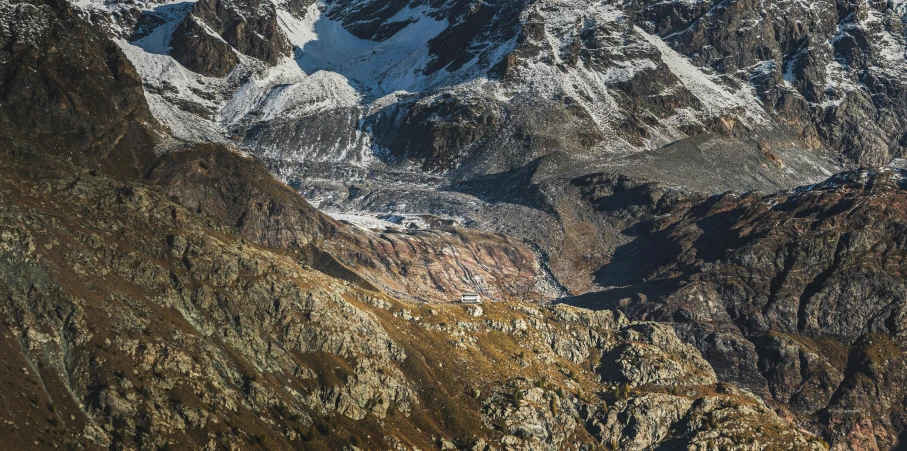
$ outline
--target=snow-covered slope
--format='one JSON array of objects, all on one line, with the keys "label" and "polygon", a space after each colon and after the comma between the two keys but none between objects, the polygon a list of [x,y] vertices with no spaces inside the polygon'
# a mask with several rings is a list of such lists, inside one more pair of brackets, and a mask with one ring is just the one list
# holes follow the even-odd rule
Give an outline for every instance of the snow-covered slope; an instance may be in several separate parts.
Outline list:
[{"label": "snow-covered slope", "polygon": [[[533,145],[508,165],[519,165],[560,149],[580,158],[655,149],[696,132],[726,131],[738,124],[752,131],[771,121],[751,86],[735,84],[695,66],[656,37],[632,25],[618,5],[563,1],[469,3],[461,0],[392,2],[378,9],[369,1],[334,1],[299,4],[273,3],[279,36],[271,40],[288,43],[292,50],[272,64],[242,53],[238,44],[232,50],[239,62],[225,77],[212,77],[191,71],[177,61],[173,35],[183,22],[197,24],[215,46],[236,39],[217,18],[206,18],[205,11],[235,10],[231,21],[253,7],[266,8],[245,0],[207,1],[213,5],[189,3],[141,3],[141,18],[134,24],[121,26],[121,45],[142,74],[152,111],[179,139],[237,141],[256,153],[291,162],[318,160],[357,165],[388,164],[394,166],[413,158],[434,161],[421,168],[445,172],[464,165],[484,152],[483,143],[509,138],[507,118],[535,112],[571,131],[551,145]],[[484,121],[493,124],[476,132],[470,119],[439,111],[450,96],[464,99],[459,109],[482,103]],[[85,9],[108,9],[122,16],[128,5],[83,3]],[[547,136],[547,130],[534,130],[531,119],[521,118],[524,133]],[[327,115],[337,118],[334,130],[314,117]],[[410,134],[422,141],[398,139],[396,133]],[[437,126],[424,131],[426,119]],[[493,169],[510,169],[495,163]],[[413,131],[406,125],[418,121]]]},{"label": "snow-covered slope", "polygon": [[717,136],[762,152],[775,141],[814,151],[825,149],[849,162],[880,162],[902,154],[902,112],[907,113],[904,25],[905,2],[805,2],[782,0],[761,6],[708,0],[677,2],[650,1],[588,2],[577,0],[394,0],[215,0],[125,3],[79,0],[79,4],[112,30],[142,74],[153,113],[181,139],[231,141],[282,165],[317,162],[451,174],[456,179],[518,168],[538,158],[557,152],[579,161],[599,163],[692,137]]}]

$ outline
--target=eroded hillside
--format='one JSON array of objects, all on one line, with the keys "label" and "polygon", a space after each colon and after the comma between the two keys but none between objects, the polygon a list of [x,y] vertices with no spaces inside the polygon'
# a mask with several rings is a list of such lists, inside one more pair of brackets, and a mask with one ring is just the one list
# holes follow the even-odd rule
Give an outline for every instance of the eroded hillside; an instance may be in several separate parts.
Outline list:
[{"label": "eroded hillside", "polygon": [[306,256],[286,247],[268,247],[245,237],[242,228],[174,200],[151,184],[109,178],[50,157],[22,152],[2,154],[0,238],[2,242],[2,310],[4,422],[0,429],[6,444],[34,450],[65,445],[83,449],[235,448],[244,449],[340,448],[349,445],[370,449],[426,449],[455,446],[471,449],[579,449],[582,445],[642,450],[660,443],[696,445],[745,443],[760,449],[822,449],[820,442],[780,418],[753,395],[717,381],[714,372],[693,347],[681,342],[670,327],[628,321],[620,314],[561,307],[541,309],[520,303],[497,303],[478,306],[407,304],[315,269]]}]

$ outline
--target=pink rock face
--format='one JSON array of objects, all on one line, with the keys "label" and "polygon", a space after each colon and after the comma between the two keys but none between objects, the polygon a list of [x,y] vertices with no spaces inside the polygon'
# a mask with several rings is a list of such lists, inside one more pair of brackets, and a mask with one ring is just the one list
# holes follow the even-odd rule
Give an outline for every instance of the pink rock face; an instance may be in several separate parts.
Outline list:
[{"label": "pink rock face", "polygon": [[381,233],[358,230],[354,233],[343,233],[341,240],[329,240],[327,244],[341,260],[374,284],[386,287],[393,292],[428,302],[459,302],[463,293],[477,290],[481,292],[485,300],[510,300],[541,301],[553,295],[545,286],[544,273],[535,254],[525,245],[509,237],[463,229],[446,228],[402,233]]}]

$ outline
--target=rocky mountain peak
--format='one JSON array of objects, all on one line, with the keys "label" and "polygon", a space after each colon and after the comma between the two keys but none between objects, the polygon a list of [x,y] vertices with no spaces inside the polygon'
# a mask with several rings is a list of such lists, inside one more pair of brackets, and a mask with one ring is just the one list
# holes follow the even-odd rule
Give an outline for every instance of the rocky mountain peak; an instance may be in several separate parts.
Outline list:
[{"label": "rocky mountain peak", "polygon": [[256,0],[203,0],[194,3],[187,16],[175,27],[169,43],[174,50],[173,57],[189,69],[204,75],[222,77],[230,73],[239,63],[238,53],[272,65],[290,55],[291,48],[286,36],[279,28],[276,5],[269,1],[263,2]]}]

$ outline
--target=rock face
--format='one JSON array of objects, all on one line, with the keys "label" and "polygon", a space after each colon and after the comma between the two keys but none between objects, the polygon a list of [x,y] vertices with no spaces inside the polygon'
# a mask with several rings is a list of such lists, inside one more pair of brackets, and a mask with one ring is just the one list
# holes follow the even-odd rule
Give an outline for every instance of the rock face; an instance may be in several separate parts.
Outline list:
[{"label": "rock face", "polygon": [[203,0],[194,3],[190,12],[174,30],[170,42],[174,58],[189,69],[205,75],[223,77],[230,73],[240,61],[237,53],[248,56],[272,65],[289,54],[291,49],[286,37],[278,27],[278,18],[274,3],[255,0]]},{"label": "rock face", "polygon": [[174,49],[173,54],[174,58],[189,69],[201,74],[222,77],[228,75],[236,66],[239,62],[239,58],[234,52],[233,48],[220,37],[209,32],[207,26],[202,21],[193,15],[188,15],[184,21],[179,24],[169,42]]},{"label": "rock face", "polygon": [[902,135],[905,128],[900,111],[904,104],[903,63],[905,2],[844,2],[824,1],[805,3],[778,1],[766,5],[745,1],[726,3],[715,1],[691,2],[660,2],[636,1],[628,8],[633,19],[652,32],[662,37],[677,51],[689,57],[693,63],[752,84],[767,107],[792,124],[806,140],[819,142],[837,150],[846,161],[863,164],[887,164],[890,159],[903,153]]},{"label": "rock face", "polygon": [[420,102],[395,106],[372,117],[370,126],[376,131],[376,145],[382,158],[393,164],[407,159],[421,162],[423,169],[428,171],[451,170],[463,159],[463,150],[481,143],[493,131],[498,120],[495,106],[479,100],[467,101],[447,95],[429,102]]},{"label": "rock face", "polygon": [[600,284],[614,288],[577,302],[583,305],[623,305],[631,317],[673,322],[679,334],[702,351],[722,380],[738,383],[774,399],[796,414],[812,420],[814,429],[823,431],[842,449],[888,449],[894,447],[903,431],[901,408],[905,394],[900,385],[904,349],[903,312],[907,303],[903,261],[905,237],[902,225],[907,218],[907,173],[893,168],[870,168],[837,175],[822,183],[775,195],[729,194],[713,197],[683,212],[659,216],[636,225],[637,239],[616,250],[611,262],[598,272]]},{"label": "rock face", "polygon": [[81,10],[66,2],[16,2],[0,3],[0,136],[5,148],[37,148],[63,156],[80,165],[118,176],[134,177],[143,175],[155,158],[154,145],[160,127],[152,116],[143,94],[141,78],[119,47],[98,29],[83,18]]},{"label": "rock face", "polygon": [[188,151],[179,151],[166,154],[156,161],[147,178],[189,209],[214,216],[225,223],[235,225],[241,235],[253,242],[270,247],[303,249],[311,245],[322,246],[325,236],[332,234],[337,226],[311,206],[293,190],[275,180],[260,162],[221,145],[199,145]]},{"label": "rock face", "polygon": [[403,299],[425,302],[458,302],[462,293],[477,290],[490,300],[514,300],[538,302],[558,296],[562,291],[542,265],[539,258],[528,245],[507,236],[454,227],[438,227],[425,230],[411,230],[387,229],[383,231],[355,229],[346,229],[333,236],[325,247],[344,265],[353,268],[370,282]]}]

